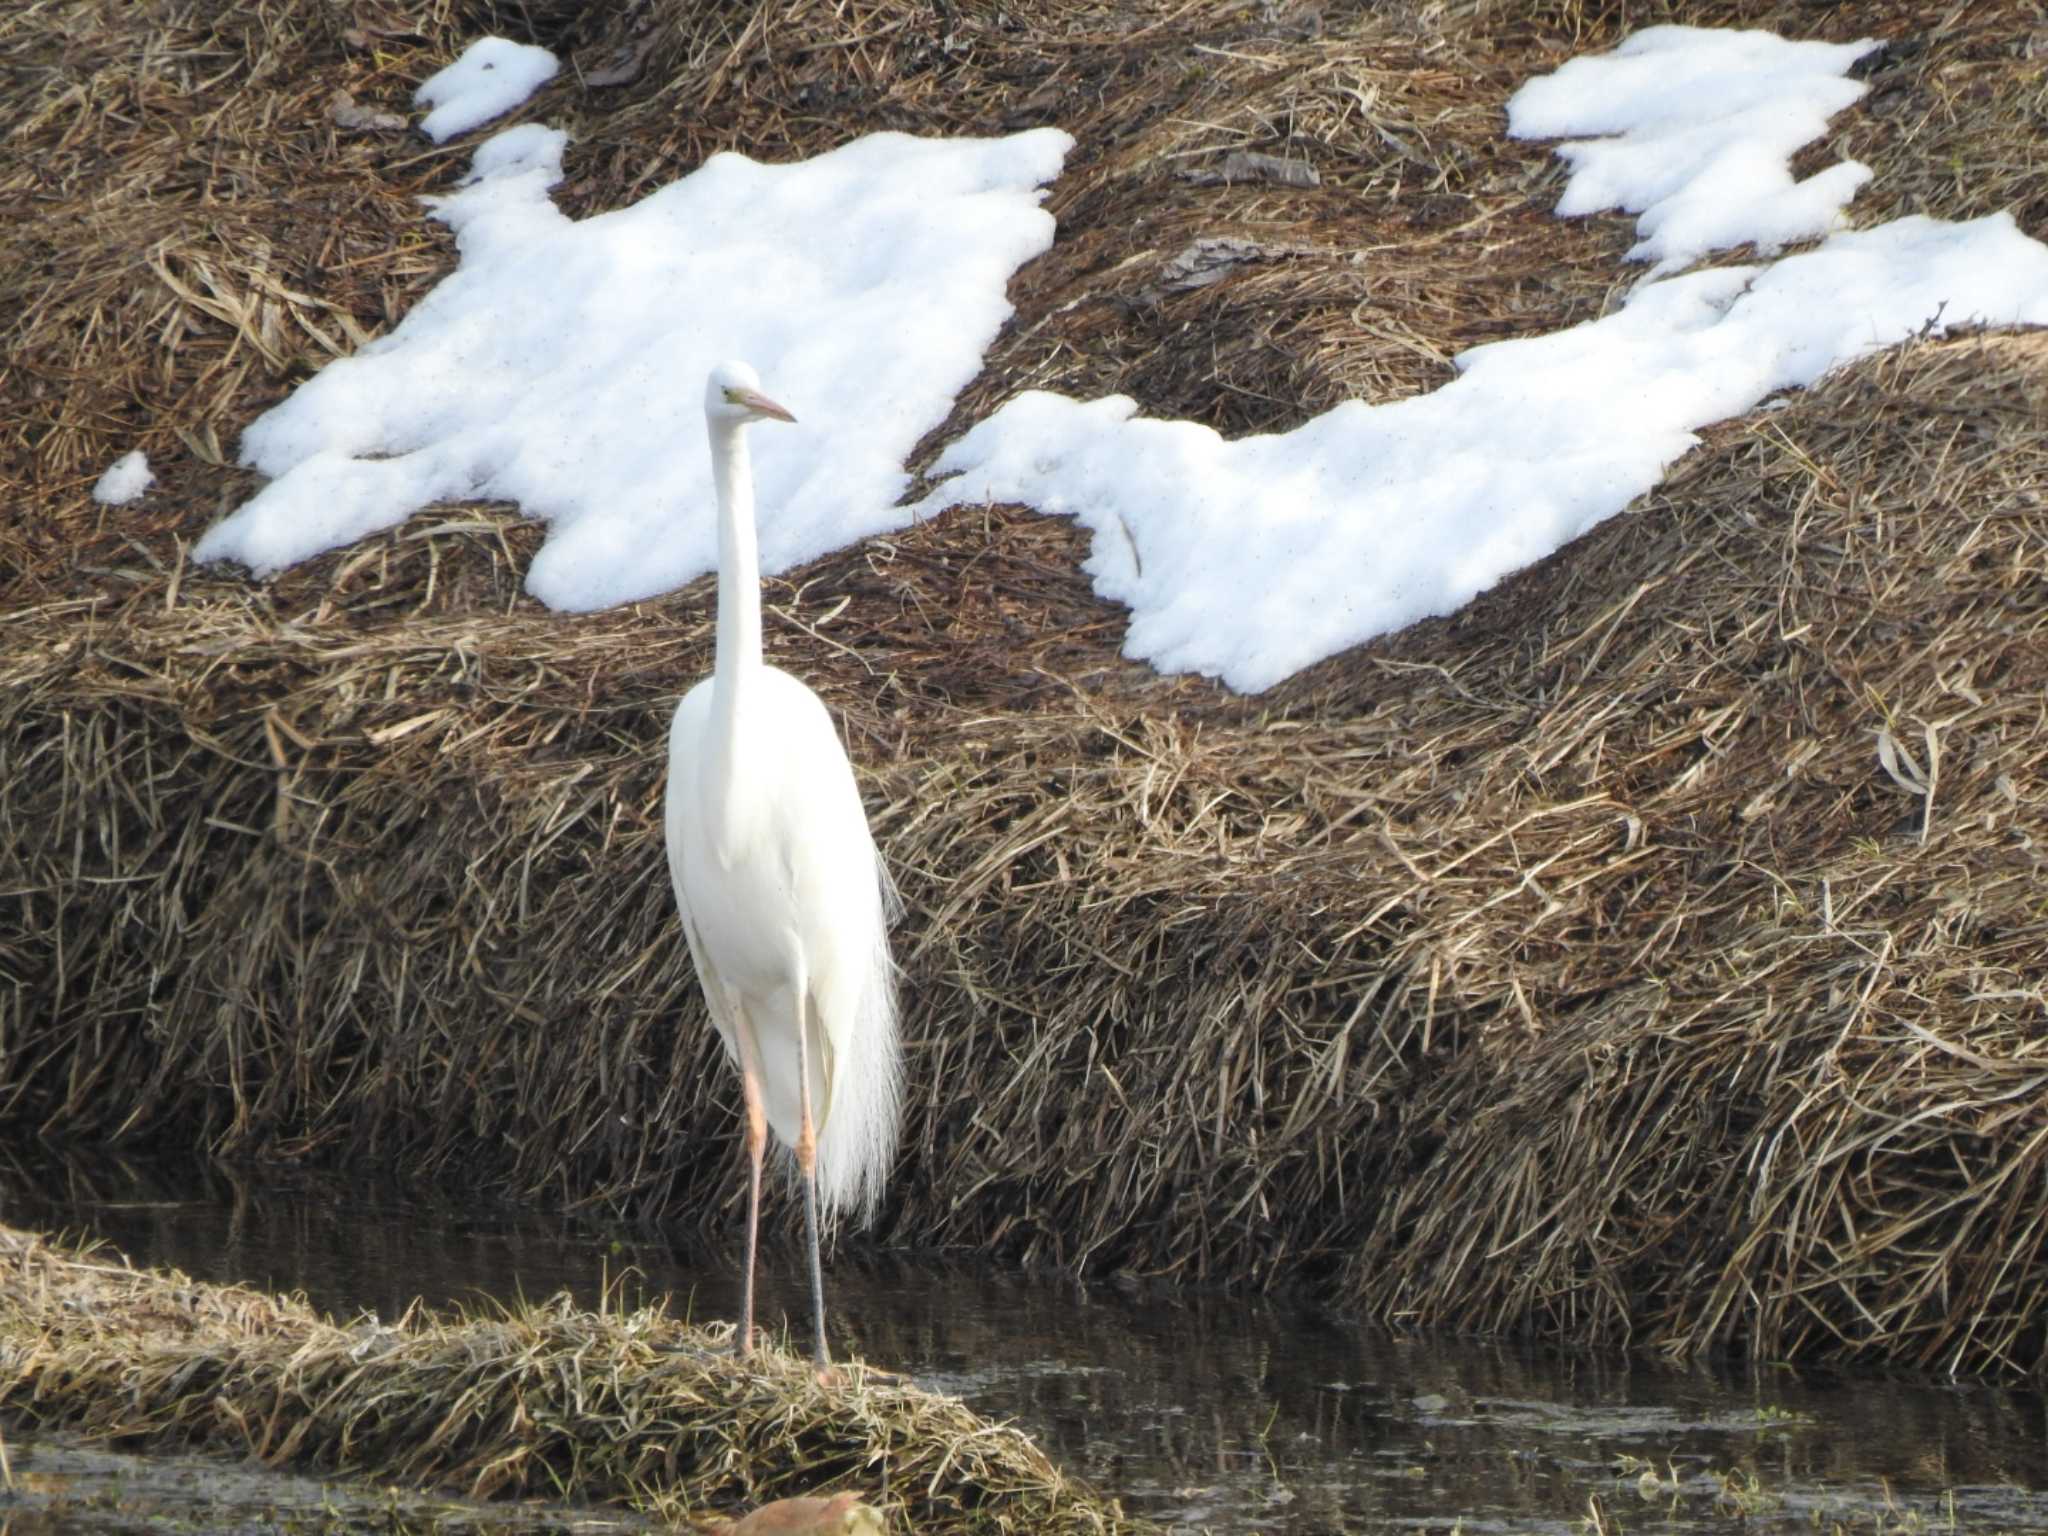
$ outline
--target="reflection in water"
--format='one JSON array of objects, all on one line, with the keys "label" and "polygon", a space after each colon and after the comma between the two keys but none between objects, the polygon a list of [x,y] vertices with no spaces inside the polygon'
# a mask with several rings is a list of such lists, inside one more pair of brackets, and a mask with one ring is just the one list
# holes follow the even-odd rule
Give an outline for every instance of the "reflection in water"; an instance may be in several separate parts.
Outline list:
[{"label": "reflection in water", "polygon": [[[1808,1529],[1816,1511],[1872,1523],[1888,1495],[1940,1515],[1939,1496],[1953,1492],[1960,1518],[2048,1531],[2048,1408],[2038,1393],[1764,1369],[1743,1376],[1545,1349],[1385,1336],[1288,1303],[996,1277],[950,1260],[847,1253],[830,1270],[837,1345],[1022,1425],[1067,1467],[1120,1496],[1133,1512],[1222,1531],[1319,1532],[1378,1525],[1577,1531],[1595,1495],[1633,1531],[1726,1528],[1720,1477],[1734,1472],[1761,1485],[1749,1529]],[[504,1209],[405,1200],[397,1191],[280,1171],[245,1177],[219,1168],[144,1169],[109,1159],[65,1160],[0,1153],[0,1222],[102,1236],[140,1263],[171,1265],[203,1278],[305,1292],[316,1305],[345,1316],[367,1309],[393,1319],[417,1296],[443,1306],[569,1291],[587,1306],[622,1279],[629,1301],[669,1292],[677,1314],[729,1318],[737,1309],[738,1275],[728,1256],[680,1252],[659,1236]],[[762,1322],[801,1315],[805,1300],[793,1246],[763,1252]]]},{"label": "reflection in water", "polygon": [[0,1491],[0,1536],[190,1536],[194,1532],[288,1533],[292,1536],[602,1536],[641,1536],[658,1528],[631,1514],[601,1516],[528,1503],[486,1505],[454,1498],[327,1481],[224,1460],[189,1455],[135,1456],[105,1450],[68,1434],[16,1445],[13,1483]]}]

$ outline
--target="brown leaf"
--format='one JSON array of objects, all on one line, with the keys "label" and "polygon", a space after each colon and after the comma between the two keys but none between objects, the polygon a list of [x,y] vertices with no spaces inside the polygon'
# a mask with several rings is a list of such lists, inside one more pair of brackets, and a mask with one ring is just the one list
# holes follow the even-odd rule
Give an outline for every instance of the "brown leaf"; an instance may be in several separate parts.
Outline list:
[{"label": "brown leaf", "polygon": [[358,104],[346,89],[337,89],[329,99],[328,114],[331,120],[345,132],[365,133],[403,131],[407,125],[406,119],[400,115]]}]

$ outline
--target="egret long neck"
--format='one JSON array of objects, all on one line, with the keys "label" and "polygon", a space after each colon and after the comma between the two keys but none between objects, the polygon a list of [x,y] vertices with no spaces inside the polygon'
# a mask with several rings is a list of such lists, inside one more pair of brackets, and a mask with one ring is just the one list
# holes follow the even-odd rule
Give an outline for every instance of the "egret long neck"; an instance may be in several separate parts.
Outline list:
[{"label": "egret long neck", "polygon": [[738,698],[762,663],[760,580],[751,467],[743,425],[719,423],[711,429],[712,458],[719,508],[719,548],[714,703],[722,722],[731,722]]}]

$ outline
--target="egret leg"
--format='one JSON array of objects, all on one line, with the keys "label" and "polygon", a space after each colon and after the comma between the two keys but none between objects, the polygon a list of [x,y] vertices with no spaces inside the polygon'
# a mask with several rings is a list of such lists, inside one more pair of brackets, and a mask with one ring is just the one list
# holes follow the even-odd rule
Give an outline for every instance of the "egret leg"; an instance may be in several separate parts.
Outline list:
[{"label": "egret leg", "polygon": [[739,1032],[745,1124],[745,1144],[749,1165],[749,1191],[741,1313],[735,1341],[735,1352],[743,1357],[750,1353],[753,1334],[755,1278],[762,1171],[766,1132],[758,1059],[750,1036],[744,1029]]},{"label": "egret leg", "polygon": [[816,1177],[816,1136],[808,1065],[809,1043],[809,1016],[813,1006],[807,994],[800,994],[803,998],[798,1034],[800,1125],[796,1154],[803,1185],[807,1245],[813,1310],[815,1368],[822,1381],[830,1375],[830,1360],[826,1339]]}]

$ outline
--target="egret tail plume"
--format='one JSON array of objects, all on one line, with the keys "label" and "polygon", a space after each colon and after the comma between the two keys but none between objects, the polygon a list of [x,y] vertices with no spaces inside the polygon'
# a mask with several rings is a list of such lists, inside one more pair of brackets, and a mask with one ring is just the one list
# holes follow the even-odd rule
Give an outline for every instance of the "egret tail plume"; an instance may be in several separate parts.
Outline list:
[{"label": "egret tail plume", "polygon": [[862,982],[853,1009],[855,1022],[834,1064],[831,1108],[818,1134],[818,1170],[820,1203],[829,1228],[844,1216],[863,1226],[874,1219],[898,1145],[903,1074],[897,1019],[896,969],[886,941],[886,924],[896,907],[895,894],[878,862],[875,898],[879,909],[871,927],[876,940],[862,967]]}]

